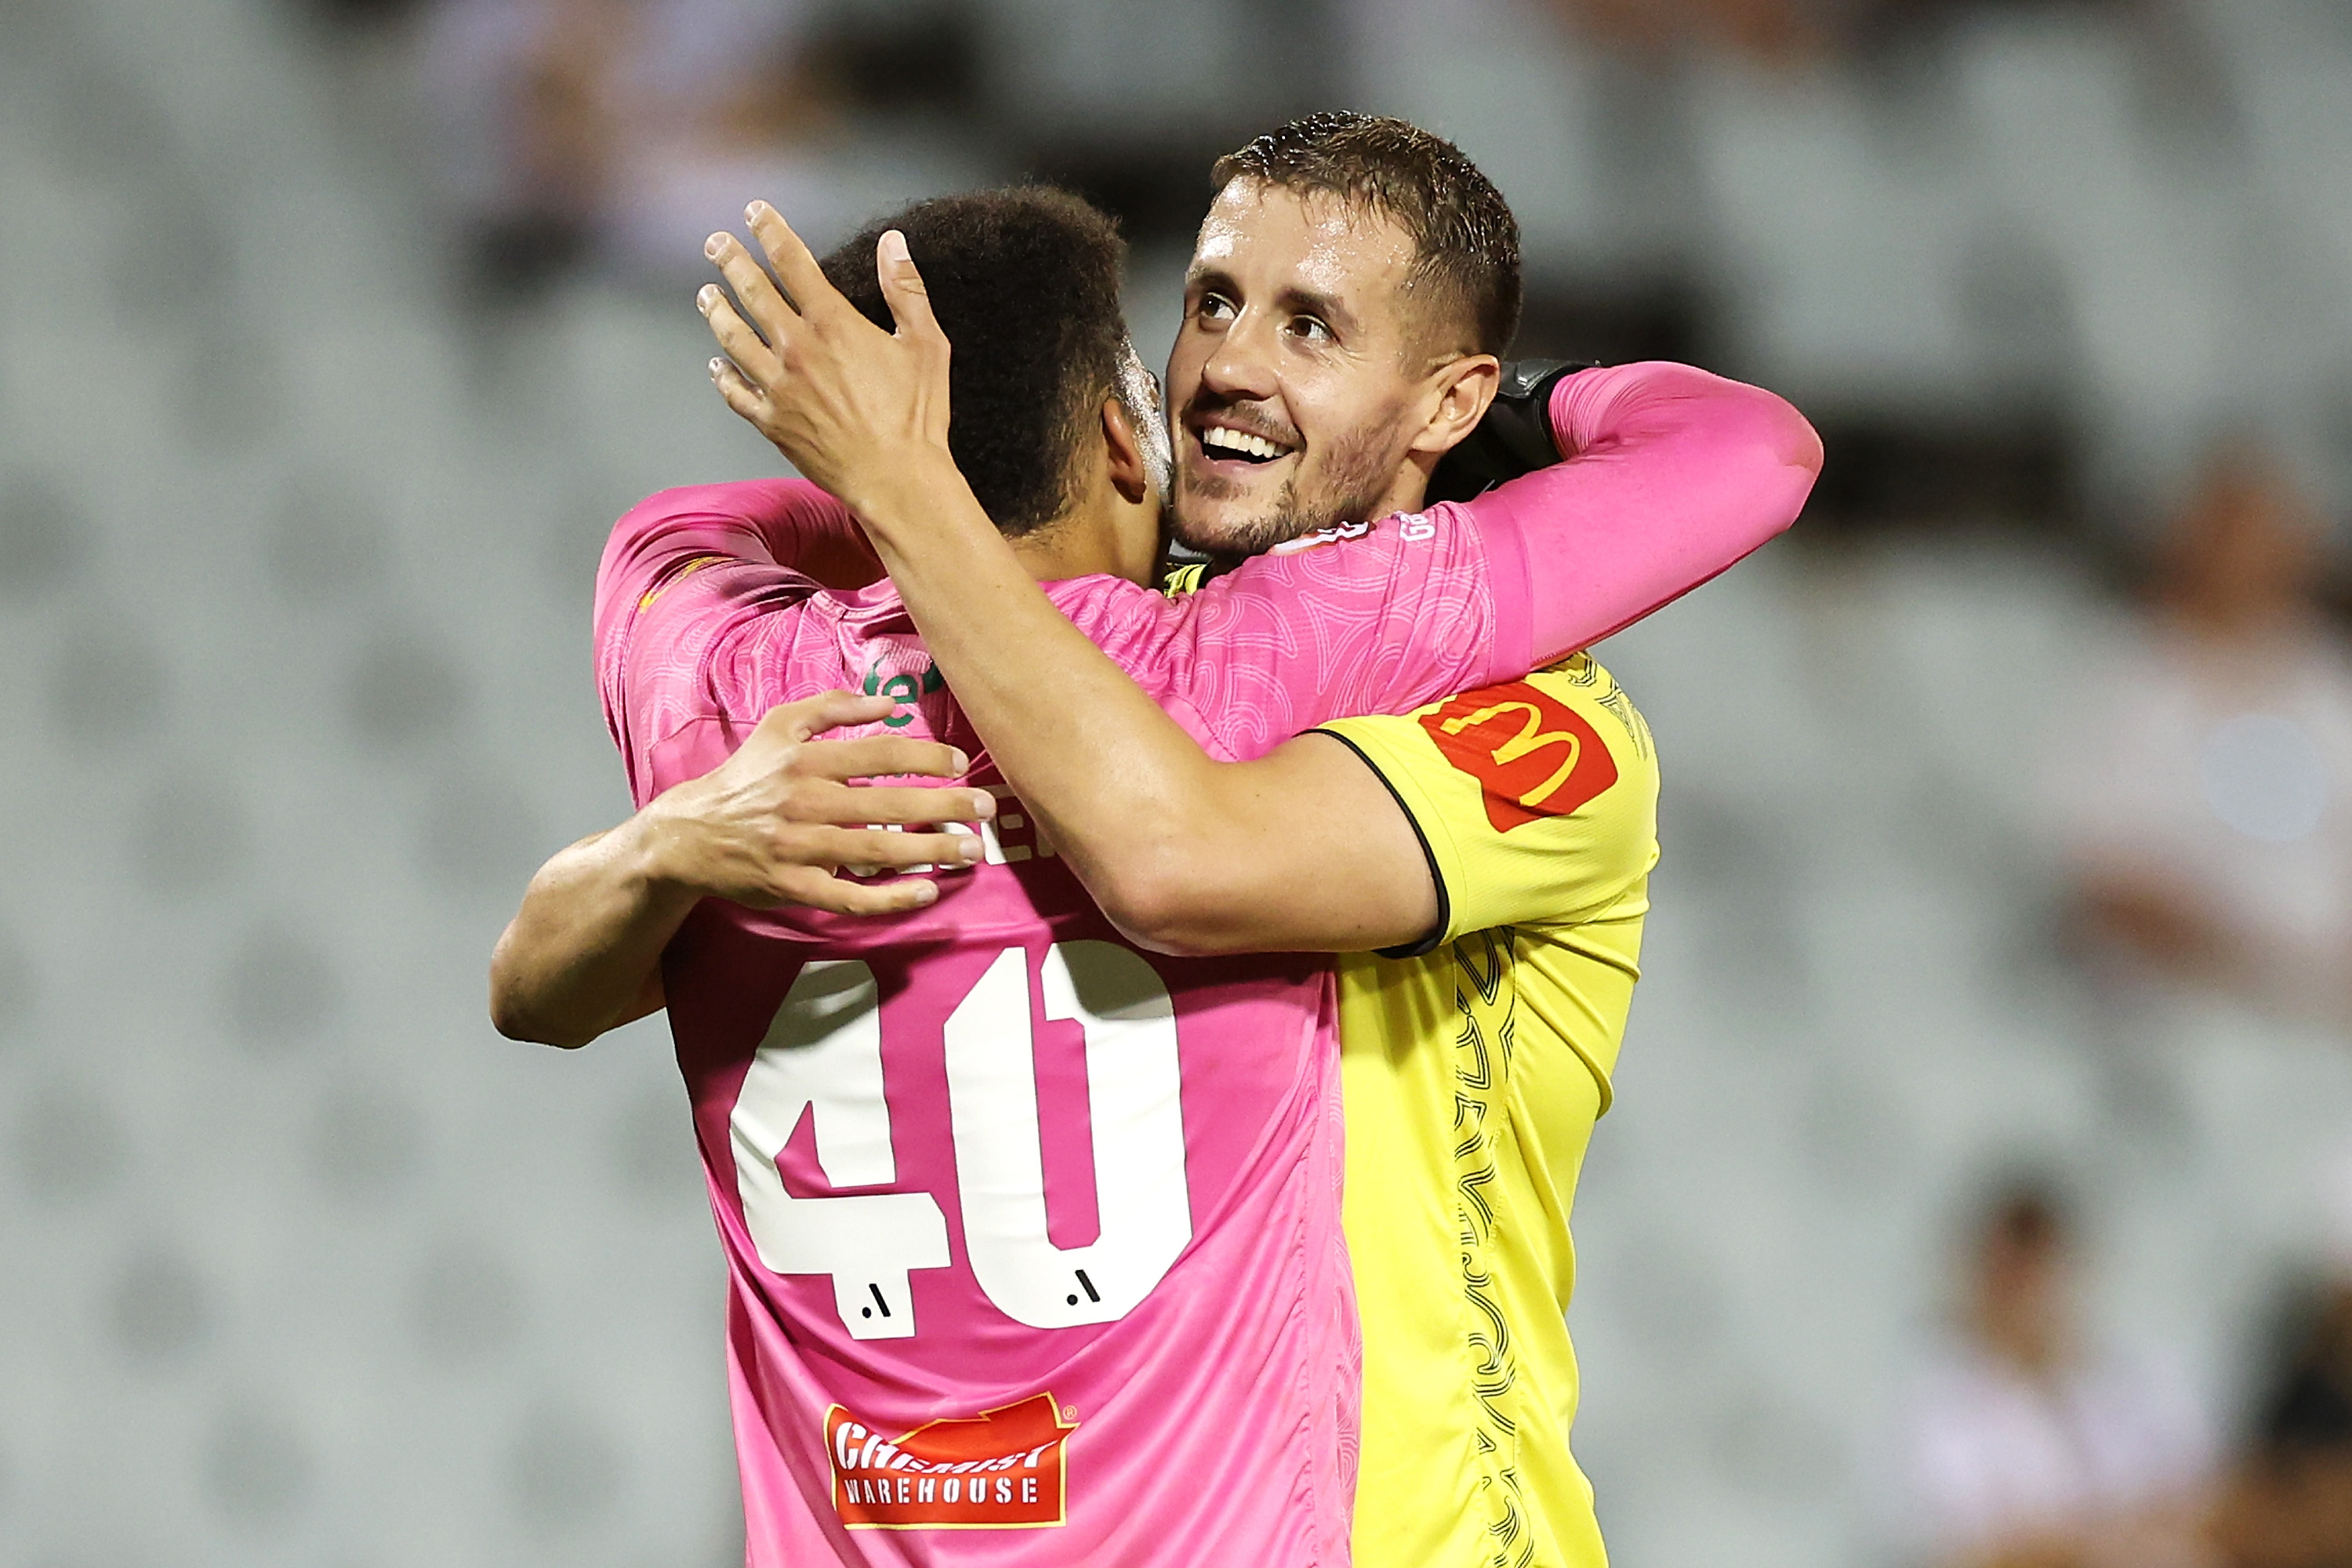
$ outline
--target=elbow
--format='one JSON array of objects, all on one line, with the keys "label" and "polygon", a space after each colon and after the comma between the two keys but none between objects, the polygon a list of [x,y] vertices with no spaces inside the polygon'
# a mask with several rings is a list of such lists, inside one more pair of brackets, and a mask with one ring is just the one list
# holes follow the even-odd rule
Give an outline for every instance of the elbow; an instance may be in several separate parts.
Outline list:
[{"label": "elbow", "polygon": [[1824,451],[1817,430],[1791,403],[1765,389],[1736,383],[1722,383],[1707,447],[1720,462],[1715,469],[1712,493],[1720,499],[1723,517],[1741,534],[1742,555],[1788,531],[1801,514],[1821,472]]},{"label": "elbow", "polygon": [[540,1016],[523,999],[502,992],[494,984],[488,1011],[492,1026],[500,1036],[518,1042],[548,1046],[568,1050],[578,1049],[593,1042],[597,1033],[565,1026],[561,1021]]},{"label": "elbow", "polygon": [[1649,426],[1648,435],[1667,437],[1687,460],[1686,472],[1708,474],[1738,499],[1738,511],[1767,529],[1757,543],[1787,529],[1801,511],[1823,465],[1823,446],[1816,428],[1790,401],[1768,389],[1669,361],[1628,367],[1622,388],[1643,393],[1653,412],[1635,420],[1638,425],[1663,415],[1664,425]]},{"label": "elbow", "polygon": [[1808,491],[1822,469],[1825,450],[1818,431],[1795,405],[1772,395],[1776,406],[1770,447],[1777,465],[1801,477],[1802,487]]},{"label": "elbow", "polygon": [[1176,957],[1204,957],[1232,952],[1233,924],[1195,876],[1175,856],[1163,854],[1118,869],[1101,879],[1103,886],[1091,889],[1104,915],[1123,936],[1142,949]]},{"label": "elbow", "polygon": [[488,1016],[493,1027],[503,1037],[520,1042],[575,1050],[591,1043],[600,1031],[581,1029],[537,1006],[530,986],[518,970],[504,941],[493,956],[489,977]]},{"label": "elbow", "polygon": [[1822,470],[1825,457],[1819,432],[1795,405],[1778,395],[1759,387],[1741,386],[1748,403],[1748,446],[1760,475],[1787,494],[1783,529],[1795,521]]}]

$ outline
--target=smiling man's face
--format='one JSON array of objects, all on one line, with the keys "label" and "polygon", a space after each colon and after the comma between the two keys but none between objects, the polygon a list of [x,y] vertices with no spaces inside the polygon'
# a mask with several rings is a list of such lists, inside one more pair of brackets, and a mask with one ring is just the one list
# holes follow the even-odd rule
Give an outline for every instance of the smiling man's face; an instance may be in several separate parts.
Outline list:
[{"label": "smiling man's face", "polygon": [[1334,197],[1238,178],[1221,190],[1203,223],[1187,279],[1185,316],[1170,357],[1168,391],[1174,428],[1173,531],[1185,544],[1215,554],[1245,556],[1332,523],[1370,518],[1418,501],[1421,476],[1406,458],[1424,422],[1433,370],[1453,355],[1431,356],[1415,308],[1415,242],[1399,225]]}]

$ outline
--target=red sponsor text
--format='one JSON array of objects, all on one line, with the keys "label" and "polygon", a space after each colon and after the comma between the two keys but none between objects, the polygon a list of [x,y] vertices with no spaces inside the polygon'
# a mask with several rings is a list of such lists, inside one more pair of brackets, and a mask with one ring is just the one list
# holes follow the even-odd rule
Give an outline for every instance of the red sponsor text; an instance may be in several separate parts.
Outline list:
[{"label": "red sponsor text", "polygon": [[1041,1394],[971,1418],[934,1421],[896,1438],[887,1438],[836,1405],[826,1412],[825,1438],[832,1463],[835,1508],[844,1523],[851,1528],[929,1529],[1031,1528],[1063,1524],[1066,1517],[1066,1442],[1076,1426],[1064,1422],[1053,1394]]}]

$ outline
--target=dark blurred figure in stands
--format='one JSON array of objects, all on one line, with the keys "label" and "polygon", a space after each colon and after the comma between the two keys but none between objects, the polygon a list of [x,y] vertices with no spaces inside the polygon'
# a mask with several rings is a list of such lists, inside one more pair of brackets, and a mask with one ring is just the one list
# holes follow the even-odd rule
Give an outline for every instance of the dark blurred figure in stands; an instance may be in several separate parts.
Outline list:
[{"label": "dark blurred figure in stands", "polygon": [[2274,1366],[2259,1405],[2247,1462],[2218,1515],[2216,1533],[2230,1568],[2352,1568],[2352,1157],[2339,1157],[2332,1174],[2330,1255],[2325,1273],[2299,1292],[2295,1310],[2283,1315]]},{"label": "dark blurred figure in stands", "polygon": [[1907,1489],[1899,1515],[1914,1561],[1936,1568],[2201,1568],[2211,1562],[2200,1542],[2199,1521],[2210,1448],[2205,1424],[2176,1378],[2091,1343],[2079,1324],[2072,1297],[2076,1254],[2066,1213],[2053,1186],[2036,1178],[2007,1184],[1986,1208],[1971,1239],[1958,1331],[1922,1382],[1907,1415]]},{"label": "dark blurred figure in stands", "polygon": [[799,0],[437,0],[428,19],[422,65],[425,92],[445,145],[450,195],[469,240],[472,279],[491,297],[527,294],[586,263],[647,279],[699,279],[703,237],[740,221],[744,191],[767,193],[820,235],[832,216],[824,177],[812,157],[832,116],[833,98],[806,46],[807,6]]},{"label": "dark blurred figure in stands", "polygon": [[2352,1009],[2352,665],[2317,601],[2320,564],[2309,509],[2273,460],[2234,447],[2215,457],[2162,550],[2143,637],[2091,687],[2089,709],[2072,728],[2057,780],[2075,882],[2077,927],[2097,965],[2110,974],[2229,993],[2269,1011],[2341,1023]]}]

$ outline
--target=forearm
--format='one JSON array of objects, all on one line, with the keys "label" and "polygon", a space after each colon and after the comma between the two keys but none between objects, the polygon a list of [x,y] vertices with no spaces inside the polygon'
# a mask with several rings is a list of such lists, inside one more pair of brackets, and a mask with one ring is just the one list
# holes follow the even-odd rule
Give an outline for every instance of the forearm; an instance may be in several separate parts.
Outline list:
[{"label": "forearm", "polygon": [[1550,399],[1554,437],[1567,460],[1502,486],[1466,504],[1497,561],[1498,637],[1493,675],[1507,679],[1604,637],[1724,571],[1795,521],[1822,464],[1819,438],[1797,409],[1768,391],[1663,361],[1585,371],[1557,382]]},{"label": "forearm", "polygon": [[1000,771],[1111,919],[1149,941],[1150,920],[1177,868],[1218,864],[1223,826],[1260,805],[1247,778],[1232,776],[1046,598],[944,455],[906,467],[887,490],[859,498],[858,513],[958,703],[984,739]]},{"label": "forearm", "polygon": [[805,479],[775,479],[678,487],[652,495],[624,517],[615,530],[615,547],[656,552],[672,562],[715,556],[796,570],[827,587],[854,590],[879,578],[880,566],[849,509]]},{"label": "forearm", "polygon": [[[1338,858],[1296,860],[1289,851],[1314,847],[1303,837],[1260,841],[1251,824],[1296,820],[1301,794],[1272,795],[1249,766],[1217,763],[1044,598],[943,458],[899,469],[886,493],[859,502],[882,556],[950,684],[1011,783],[1112,918],[1147,944],[1193,947],[1212,940],[1206,916],[1251,935],[1237,945],[1346,950],[1367,944],[1300,918],[1288,903],[1297,874],[1319,879]],[[1772,395],[1680,365],[1649,364],[1570,376],[1555,393],[1554,416],[1565,461],[1485,495],[1465,509],[1486,541],[1498,605],[1494,643],[1463,668],[1465,687],[1520,678],[1720,572],[1793,521],[1819,464],[1819,443],[1797,411]]]},{"label": "forearm", "polygon": [[698,895],[651,875],[650,829],[643,814],[614,829],[583,840],[554,856],[532,879],[520,909],[498,942],[490,971],[492,1020],[508,1037],[572,1048],[586,1045],[601,1034],[661,1007],[660,955],[698,899]]}]

